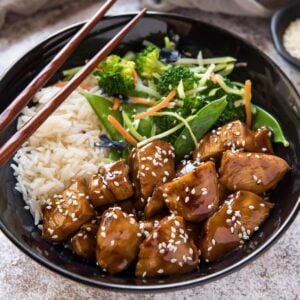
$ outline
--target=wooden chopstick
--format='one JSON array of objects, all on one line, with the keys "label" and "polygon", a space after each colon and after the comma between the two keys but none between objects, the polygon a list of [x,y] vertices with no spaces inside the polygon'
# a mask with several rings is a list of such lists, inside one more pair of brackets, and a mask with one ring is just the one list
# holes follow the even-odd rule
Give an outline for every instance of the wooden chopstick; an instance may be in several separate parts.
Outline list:
[{"label": "wooden chopstick", "polygon": [[55,73],[70,56],[95,25],[102,19],[104,15],[107,11],[117,0],[107,0],[104,4],[96,13],[71,39],[59,52],[51,61],[30,83],[17,97],[0,115],[0,131],[1,131],[11,124],[21,111],[30,101],[37,91],[44,86]]},{"label": "wooden chopstick", "polygon": [[39,127],[59,106],[80,84],[95,68],[102,60],[106,58],[125,36],[136,24],[145,13],[147,9],[143,9],[111,40],[77,73],[74,76],[48,103],[43,106],[40,111],[20,128],[0,149],[0,166],[3,166],[14,153]]}]

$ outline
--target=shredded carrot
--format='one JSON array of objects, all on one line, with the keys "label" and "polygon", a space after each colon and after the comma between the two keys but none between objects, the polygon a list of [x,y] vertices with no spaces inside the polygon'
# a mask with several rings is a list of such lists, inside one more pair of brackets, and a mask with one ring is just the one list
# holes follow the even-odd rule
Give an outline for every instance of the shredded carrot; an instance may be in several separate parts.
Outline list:
[{"label": "shredded carrot", "polygon": [[88,90],[90,87],[91,86],[85,83],[83,83],[79,86],[81,89]]},{"label": "shredded carrot", "polygon": [[245,83],[245,90],[244,95],[245,107],[246,119],[246,123],[249,129],[251,126],[252,121],[251,104],[251,92],[252,84],[250,80],[246,80]]},{"label": "shredded carrot", "polygon": [[215,84],[219,83],[218,82],[217,79],[215,75],[215,73],[212,73],[210,77],[210,80]]},{"label": "shredded carrot", "polygon": [[138,75],[135,69],[132,69],[132,73],[134,80],[135,85],[137,85],[138,81]]},{"label": "shredded carrot", "polygon": [[65,81],[58,81],[58,82],[54,84],[54,86],[59,87],[64,87],[65,86],[67,82]]},{"label": "shredded carrot", "polygon": [[116,96],[113,100],[113,105],[112,110],[118,110],[120,106],[120,101]]},{"label": "shredded carrot", "polygon": [[135,147],[137,146],[137,142],[125,129],[112,115],[108,115],[108,120],[115,128],[129,143]]},{"label": "shredded carrot", "polygon": [[149,106],[153,106],[155,103],[155,101],[150,99],[143,98],[137,97],[130,97],[132,103],[139,104],[147,105]]},{"label": "shredded carrot", "polygon": [[167,107],[170,102],[176,95],[176,90],[172,90],[165,98],[164,100],[155,106],[154,106],[150,108],[146,111],[141,113],[134,116],[135,119],[139,119],[153,115],[153,114],[162,109],[166,107]]}]

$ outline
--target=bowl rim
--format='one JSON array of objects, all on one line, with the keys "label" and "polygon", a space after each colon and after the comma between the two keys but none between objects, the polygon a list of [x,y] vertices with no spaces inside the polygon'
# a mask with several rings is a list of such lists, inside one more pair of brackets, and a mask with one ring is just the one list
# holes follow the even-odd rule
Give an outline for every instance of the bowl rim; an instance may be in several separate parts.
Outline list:
[{"label": "bowl rim", "polygon": [[[285,13],[290,9],[295,6],[299,6],[300,9],[300,1],[298,1],[290,4],[279,9],[272,15],[271,22],[271,31],[272,37],[275,47],[277,51],[283,58],[297,67],[300,68],[300,59],[298,59],[292,56],[286,49],[283,43],[282,37],[279,34],[278,30],[278,26],[280,23]],[[294,21],[291,18],[290,21]]]},{"label": "bowl rim", "polygon": [[[296,203],[291,212],[285,221],[269,239],[263,244],[241,260],[230,266],[212,274],[181,282],[176,283],[143,285],[140,286],[132,284],[133,285],[110,283],[104,282],[76,274],[70,271],[64,269],[33,252],[30,247],[26,246],[19,241],[0,220],[0,228],[7,238],[24,253],[38,263],[51,271],[75,281],[95,287],[111,290],[117,292],[129,292],[134,293],[153,292],[172,291],[210,282],[236,271],[251,262],[268,249],[278,240],[289,227],[295,219],[300,209],[300,194]],[[195,18],[183,16],[179,14],[153,11],[147,11],[145,17],[166,17],[178,19],[187,22],[195,22],[209,26],[224,33],[232,36],[257,52],[275,68],[284,78],[288,83],[292,91],[297,95],[299,100],[300,96],[293,84],[287,76],[275,62],[261,50],[240,36],[223,28],[204,22]],[[84,25],[87,21],[81,21],[65,27],[55,32],[43,39],[39,41],[16,59],[6,68],[0,77],[0,82],[10,71],[10,70],[26,56],[44,43],[65,32]],[[137,12],[126,12],[128,13],[109,14],[102,19],[115,19],[125,17],[133,17]]]}]

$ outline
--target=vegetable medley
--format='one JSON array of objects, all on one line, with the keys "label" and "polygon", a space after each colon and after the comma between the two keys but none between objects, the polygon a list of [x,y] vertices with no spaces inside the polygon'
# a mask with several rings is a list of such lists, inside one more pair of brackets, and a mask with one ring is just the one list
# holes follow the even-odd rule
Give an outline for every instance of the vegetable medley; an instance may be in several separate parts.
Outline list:
[{"label": "vegetable medley", "polygon": [[[97,142],[97,146],[110,148],[110,159],[115,160],[127,156],[132,146],[142,146],[153,140],[159,138],[169,142],[175,147],[177,162],[188,156],[202,136],[211,128],[216,128],[234,120],[246,121],[254,130],[263,124],[268,126],[272,129],[275,142],[282,142],[286,147],[288,144],[277,121],[269,114],[261,108],[251,103],[251,82],[242,83],[230,80],[228,76],[234,69],[237,60],[232,57],[203,58],[201,50],[196,58],[185,57],[175,49],[175,43],[166,36],[165,46],[161,49],[148,41],[144,41],[145,48],[138,53],[128,52],[122,57],[114,54],[107,57],[93,73],[99,84],[100,93],[94,94],[87,92],[81,92],[87,99],[110,136],[111,143]],[[67,79],[80,69],[75,68],[64,72]],[[254,119],[251,125],[251,115]]]}]

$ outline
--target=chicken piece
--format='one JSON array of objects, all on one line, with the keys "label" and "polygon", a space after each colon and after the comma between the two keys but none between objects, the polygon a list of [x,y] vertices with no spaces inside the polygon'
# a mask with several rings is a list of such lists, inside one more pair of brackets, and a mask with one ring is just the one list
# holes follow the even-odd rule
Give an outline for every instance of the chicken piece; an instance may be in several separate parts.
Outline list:
[{"label": "chicken piece", "polygon": [[200,241],[202,233],[202,224],[198,223],[186,222],[187,233],[192,240],[194,241],[195,245],[198,245]]},{"label": "chicken piece", "polygon": [[270,154],[274,154],[272,143],[271,139],[272,133],[270,129],[264,126],[264,127],[259,128],[258,130],[254,132],[254,136],[256,144],[256,151],[254,152],[261,152]]},{"label": "chicken piece", "polygon": [[159,225],[159,221],[157,220],[143,220],[139,221],[139,226],[141,234],[142,232],[142,237],[145,238],[147,238],[154,229]]},{"label": "chicken piece", "polygon": [[120,207],[123,212],[130,214],[136,214],[136,211],[134,205],[134,201],[131,199],[130,199],[123,201],[119,202],[116,204],[114,205]]},{"label": "chicken piece", "polygon": [[214,162],[209,161],[204,163],[203,163],[190,172],[160,187],[162,194],[167,205],[171,212],[181,216],[187,221],[196,222],[200,222],[208,217],[217,209],[219,200],[219,195],[217,175]]},{"label": "chicken piece", "polygon": [[227,198],[231,192],[222,184],[219,182],[218,186],[219,188],[219,205],[223,204],[223,203]]},{"label": "chicken piece", "polygon": [[152,197],[149,197],[147,201],[147,203],[144,209],[144,217],[145,219],[149,219],[162,212],[162,210],[166,207],[164,199],[162,195],[162,190],[161,192],[160,188],[156,188],[153,193]]},{"label": "chicken piece", "polygon": [[97,261],[100,267],[106,270],[110,273],[113,274],[121,272],[128,268],[128,267],[137,256],[140,243],[143,235],[140,232],[139,225],[135,219],[124,212],[118,207],[108,208],[103,214],[97,235],[97,252],[96,250]]},{"label": "chicken piece", "polygon": [[176,174],[175,177],[179,177],[186,174],[190,172],[198,166],[200,165],[200,162],[198,161],[187,160],[183,160],[178,166],[176,170]]},{"label": "chicken piece", "polygon": [[144,202],[148,197],[152,195],[154,188],[159,186],[169,181],[174,177],[175,169],[175,157],[174,150],[173,146],[166,142],[161,140],[156,140],[140,148],[136,149],[132,152],[130,159],[129,159],[131,167],[131,177],[135,187],[136,193],[137,198],[143,198]]},{"label": "chicken piece", "polygon": [[94,208],[90,202],[84,180],[78,179],[73,182],[70,187],[65,190],[62,195],[56,195],[50,200],[47,203],[42,209],[43,215],[43,228],[42,235],[44,239],[54,242],[61,242],[69,238],[85,223],[92,219],[95,214]]},{"label": "chicken piece", "polygon": [[85,259],[90,260],[95,260],[96,258],[96,236],[99,225],[96,221],[97,220],[92,220],[96,222],[90,222],[83,225],[81,227],[78,233],[77,233],[71,238],[71,242],[72,248],[77,255]]},{"label": "chicken piece", "polygon": [[105,182],[104,178],[99,174],[96,174],[92,175],[89,181],[89,192],[91,201],[96,208],[98,208],[105,205],[110,205],[114,204],[115,200],[115,198],[113,194],[108,188],[107,184]]},{"label": "chicken piece", "polygon": [[206,161],[211,159],[217,162],[219,161],[221,157],[223,152],[229,149],[244,149],[248,151],[255,151],[256,147],[255,138],[254,140],[253,132],[247,128],[245,124],[238,120],[229,123],[221,127],[206,134],[195,149],[193,156],[194,160],[202,161]]},{"label": "chicken piece", "polygon": [[93,204],[97,208],[104,205],[110,205],[116,202],[123,201],[133,196],[133,190],[129,178],[127,169],[124,160],[121,160],[105,165],[99,168],[98,174],[92,176],[89,182],[90,197]]},{"label": "chicken piece", "polygon": [[273,204],[264,200],[259,196],[251,192],[245,191],[239,191],[229,197],[215,214],[207,220],[204,226],[204,234],[200,244],[201,253],[201,257],[207,261],[214,261],[220,259],[228,252],[245,243],[254,232],[258,230],[260,226],[268,216]]},{"label": "chicken piece", "polygon": [[278,182],[282,179],[285,174],[289,169],[288,165],[284,160],[277,156],[267,154],[247,153],[227,151],[223,154],[220,171],[221,176],[220,181],[227,189],[232,191],[239,190],[245,190],[260,194],[276,186]]},{"label": "chicken piece", "polygon": [[149,277],[164,275],[171,275],[187,273],[198,268],[198,251],[193,241],[189,237],[187,233],[185,223],[182,217],[178,216],[169,216],[162,219],[159,224],[143,242],[140,246],[140,250],[138,260],[136,267],[136,276]]}]

